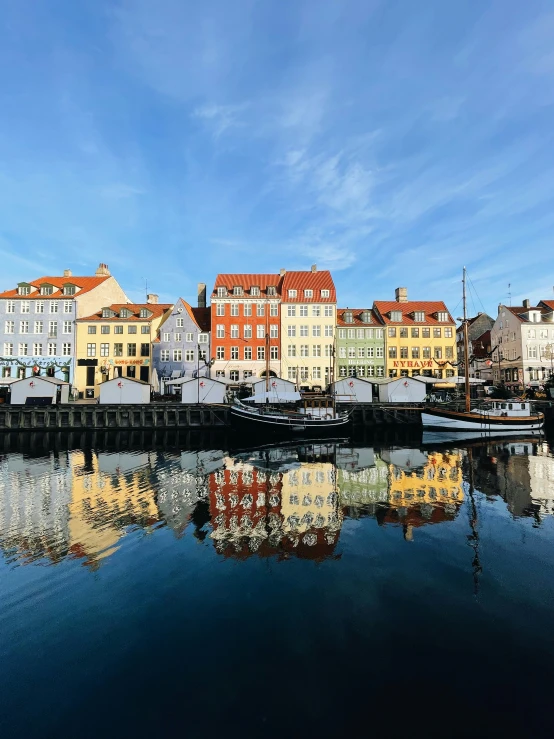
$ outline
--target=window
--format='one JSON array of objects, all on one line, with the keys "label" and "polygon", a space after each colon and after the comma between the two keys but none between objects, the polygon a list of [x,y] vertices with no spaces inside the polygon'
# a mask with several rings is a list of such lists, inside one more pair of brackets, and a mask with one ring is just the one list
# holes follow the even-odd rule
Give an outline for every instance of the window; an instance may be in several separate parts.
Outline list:
[{"label": "window", "polygon": [[296,379],[296,369],[293,367],[288,367],[287,375],[289,381],[293,381],[293,383]]},{"label": "window", "polygon": [[[89,325],[87,329],[88,334],[96,334],[97,330],[97,327],[94,325]],[[41,326],[42,324],[42,322],[38,322]],[[35,326],[37,326],[37,322],[35,324]],[[36,329],[35,332],[36,333],[37,333]]]},{"label": "window", "polygon": [[252,316],[252,304],[250,303],[245,303],[243,307],[244,316],[247,317]]},{"label": "window", "polygon": [[216,349],[216,359],[220,360],[224,360],[225,358],[225,351],[224,347],[220,346],[219,345]]},{"label": "window", "polygon": [[252,347],[245,347],[244,350],[244,359],[247,360],[252,360]]},{"label": "window", "polygon": [[300,344],[300,356],[303,357],[309,357],[309,346],[304,344]]},{"label": "window", "polygon": [[102,318],[110,318],[112,313],[109,308],[103,308],[102,311],[101,316],[102,314]]},{"label": "window", "polygon": [[373,377],[375,373],[375,369],[373,365],[371,365],[367,367],[367,376],[369,377]]},{"label": "window", "polygon": [[312,350],[312,355],[314,358],[321,357],[321,345],[317,344],[319,345],[313,345]]},{"label": "window", "polygon": [[94,343],[87,343],[87,357],[95,357],[96,355],[96,344]]},{"label": "window", "polygon": [[[181,343],[182,339],[182,333],[180,332],[174,332],[174,341],[178,343]],[[129,327],[129,333],[136,333],[136,331],[132,332],[131,331],[131,327]],[[192,341],[192,334],[190,334],[190,341]],[[187,334],[188,338],[189,334]]]},{"label": "window", "polygon": [[63,324],[62,333],[65,334],[71,334],[72,330],[72,322],[70,321],[64,321]]},{"label": "window", "polygon": [[252,377],[252,370],[244,370],[243,373],[243,379],[246,380]]},{"label": "window", "polygon": [[365,348],[363,347],[358,347],[358,358],[364,358],[365,356]]},{"label": "window", "polygon": [[224,338],[225,336],[225,328],[223,324],[217,324],[216,329],[216,338]]},{"label": "window", "polygon": [[[195,360],[195,353],[193,349],[187,349],[185,352],[185,361],[188,362],[194,362]],[[175,361],[179,361],[181,360],[177,360]]]},{"label": "window", "polygon": [[306,305],[300,305],[299,308],[299,313],[300,317],[307,317],[308,315],[308,306]]},{"label": "window", "polygon": [[7,342],[5,343],[4,344],[4,355],[7,356],[13,356],[13,343],[9,343]]},{"label": "window", "polygon": [[423,347],[422,350],[422,358],[425,359],[430,359],[431,357],[431,347]]},{"label": "window", "polygon": [[163,362],[169,362],[170,360],[170,351],[167,349],[165,349],[160,351],[160,360]]},{"label": "window", "polygon": [[403,359],[407,359],[408,357],[408,347],[404,347],[406,346],[400,348],[400,358]]},{"label": "window", "polygon": [[333,337],[333,325],[325,325],[324,336],[327,337]]},{"label": "window", "polygon": [[384,367],[382,366],[377,366],[376,369],[376,376],[379,377],[384,377]]},{"label": "window", "polygon": [[111,328],[109,325],[102,325],[101,328],[101,334],[110,334]]},{"label": "window", "polygon": [[437,359],[442,359],[442,348],[440,347],[435,347],[434,350],[434,358]]},{"label": "window", "polygon": [[181,362],[182,360],[182,349],[174,349],[173,352],[173,362]]},{"label": "window", "polygon": [[242,286],[234,286],[233,290],[233,294],[237,296],[239,296],[243,295],[243,290]]},{"label": "window", "polygon": [[322,289],[321,292],[321,297],[324,298],[329,298],[330,296],[330,290],[326,289]]},{"label": "window", "polygon": [[355,339],[355,329],[348,329],[347,332],[348,339]]},{"label": "window", "polygon": [[69,300],[64,300],[63,303],[63,313],[68,314],[72,313],[73,301]]},{"label": "window", "polygon": [[278,338],[278,325],[271,325],[270,328],[270,338]]},{"label": "window", "polygon": [[9,313],[15,313],[15,301],[7,301],[6,306],[6,312]]},{"label": "window", "polygon": [[198,336],[198,343],[201,344],[207,344],[208,342],[208,338],[209,338],[207,333],[200,333]]},{"label": "window", "polygon": [[257,359],[260,360],[265,360],[265,347],[258,347],[257,350]]},{"label": "window", "polygon": [[287,333],[288,337],[296,337],[296,326],[294,325],[289,325],[287,328]]},{"label": "window", "polygon": [[24,320],[26,321],[20,321],[20,333],[25,334],[29,333],[29,321]]},{"label": "window", "polygon": [[534,345],[530,346],[528,346],[528,358],[532,358],[536,359],[537,357],[537,347]]},{"label": "window", "polygon": [[270,359],[275,360],[279,359],[278,358],[278,347],[274,346],[270,347]]},{"label": "window", "polygon": [[339,358],[346,358],[346,347],[339,347]]},{"label": "window", "polygon": [[273,317],[277,317],[278,315],[278,304],[276,303],[271,303],[270,306],[270,316]]},{"label": "window", "polygon": [[231,324],[231,338],[239,338],[239,327],[237,324],[233,324],[232,326]]},{"label": "window", "polygon": [[[248,324],[245,324],[243,328],[243,332],[245,340],[246,339],[251,339],[252,337],[252,325]],[[263,331],[263,327],[262,325],[262,329]],[[260,328],[259,325],[258,328]]]},{"label": "window", "polygon": [[439,327],[434,327],[433,330],[433,337],[436,338],[441,338],[441,328]]},{"label": "window", "polygon": [[19,343],[18,350],[19,357],[20,356],[27,356],[28,354],[28,345],[25,343]]},{"label": "window", "polygon": [[374,356],[375,352],[374,347],[370,346],[371,347],[367,347],[367,357],[370,358],[374,358]]},{"label": "window", "polygon": [[256,306],[256,315],[259,316],[264,316],[265,314],[265,305],[262,303],[257,303]]},{"label": "window", "polygon": [[257,328],[257,332],[256,334],[258,339],[263,339],[265,336],[265,329],[264,325],[257,325],[256,330]]},{"label": "window", "polygon": [[361,329],[357,329],[356,331],[356,335],[357,339],[364,339],[364,330],[363,328]]},{"label": "window", "polygon": [[62,355],[65,356],[70,356],[71,354],[71,343],[67,342],[66,342],[62,344]]},{"label": "window", "polygon": [[341,339],[346,339],[346,329],[341,329],[343,328],[339,329],[338,330],[338,338]]},{"label": "window", "polygon": [[217,370],[216,373],[216,379],[224,379],[225,377],[225,371],[223,370]]},{"label": "window", "polygon": [[312,336],[315,337],[320,337],[321,335],[321,326],[319,325],[316,325],[312,326]]},{"label": "window", "polygon": [[420,348],[418,347],[412,347],[411,351],[411,355],[412,359],[419,359],[420,357]]},{"label": "window", "polygon": [[235,317],[239,316],[239,304],[235,302],[236,303],[231,303],[231,316],[235,316]]},{"label": "window", "polygon": [[44,301],[35,301],[35,313],[39,314],[40,313],[44,313]]},{"label": "window", "polygon": [[304,292],[304,297],[307,298],[313,298],[313,290],[311,289],[305,289]]},{"label": "window", "polygon": [[58,302],[56,301],[50,301],[49,304],[49,313],[54,314],[54,313],[58,313]]},{"label": "window", "polygon": [[141,346],[140,352],[140,356],[143,357],[149,357],[150,355],[150,344],[148,343],[141,343],[140,348]]},{"label": "window", "polygon": [[344,366],[340,366],[339,369],[339,376],[342,377],[346,377],[347,375],[347,368]]},{"label": "window", "polygon": [[408,338],[408,328],[406,327],[401,327],[399,330],[399,334],[400,338]]},{"label": "window", "polygon": [[165,342],[169,342],[171,337],[170,332],[164,332],[162,335],[162,341]]},{"label": "window", "polygon": [[227,292],[226,288],[224,287],[218,287],[217,290],[217,296],[220,297],[225,297]]},{"label": "window", "polygon": [[395,347],[389,347],[388,353],[389,359],[396,359],[397,357],[397,348]]},{"label": "window", "polygon": [[108,357],[109,355],[109,343],[101,343],[100,346],[100,356],[103,357]]},{"label": "window", "polygon": [[121,325],[118,325],[114,326],[114,334],[123,334],[123,326]]},{"label": "window", "polygon": [[536,330],[534,329],[529,329],[528,332],[528,338],[536,338]]},{"label": "window", "polygon": [[136,356],[136,347],[137,347],[136,343],[128,343],[127,346],[127,355],[128,357],[132,357]]},{"label": "window", "polygon": [[238,382],[239,380],[239,371],[237,370],[231,370],[230,373],[230,380],[234,382]]},{"label": "window", "polygon": [[417,322],[424,322],[425,320],[425,313],[422,311],[415,311],[414,314],[414,320]]},{"label": "window", "polygon": [[298,334],[302,337],[306,337],[309,336],[309,326],[307,325],[300,325],[300,334]]},{"label": "window", "polygon": [[312,379],[321,379],[321,367],[319,366],[314,366],[312,369]]},{"label": "window", "polygon": [[288,317],[295,317],[296,315],[296,306],[294,305],[288,305],[287,308],[287,313]]},{"label": "window", "polygon": [[225,314],[225,304],[221,303],[217,303],[216,306],[216,315],[219,316],[224,316]]},{"label": "window", "polygon": [[388,337],[391,338],[396,337],[396,328],[394,327],[389,327],[388,330]]},{"label": "window", "polygon": [[56,337],[57,335],[57,322],[55,321],[49,321],[49,325],[48,332],[49,337]]},{"label": "window", "polygon": [[331,305],[325,305],[324,308],[324,316],[327,317],[332,317],[333,315],[333,306]]},{"label": "window", "polygon": [[445,348],[445,357],[448,359],[452,359],[454,355],[453,349],[454,348],[450,346]]},{"label": "window", "polygon": [[183,328],[184,326],[184,319],[182,318],[176,318],[175,325],[176,328]]},{"label": "window", "polygon": [[230,348],[230,356],[231,360],[238,360],[239,358],[239,348],[236,346]]},{"label": "window", "polygon": [[375,354],[376,358],[384,358],[384,347],[380,346],[375,348]]},{"label": "window", "polygon": [[260,295],[260,290],[259,286],[252,286],[251,289],[251,295],[256,297]]},{"label": "window", "polygon": [[449,320],[447,312],[438,312],[437,317],[438,321],[441,322],[446,322]]},{"label": "window", "polygon": [[430,338],[430,329],[429,327],[426,327],[422,328],[422,338]]},{"label": "window", "polygon": [[[144,308],[141,308],[139,311],[139,317],[142,318],[148,318],[151,313],[148,309]],[[128,311],[128,314],[131,315],[131,312]]]},{"label": "window", "polygon": [[300,367],[300,376],[301,380],[307,380],[309,376],[309,368],[307,367]]},{"label": "window", "polygon": [[444,330],[444,337],[447,338],[452,338],[453,336],[453,331],[452,327],[445,327]]},{"label": "window", "polygon": [[42,344],[40,343],[34,343],[33,346],[33,354],[34,356],[38,356],[42,355]]},{"label": "window", "polygon": [[297,290],[295,289],[289,289],[288,292],[288,297],[291,298],[297,298]]},{"label": "window", "polygon": [[293,358],[297,356],[296,351],[296,345],[292,344],[288,345],[287,354],[288,358]]},{"label": "window", "polygon": [[149,334],[150,332],[150,327],[147,325],[142,325],[141,328],[141,334]]},{"label": "window", "polygon": [[48,355],[51,356],[55,356],[57,353],[57,347],[55,343],[50,343],[49,341],[48,346]]}]

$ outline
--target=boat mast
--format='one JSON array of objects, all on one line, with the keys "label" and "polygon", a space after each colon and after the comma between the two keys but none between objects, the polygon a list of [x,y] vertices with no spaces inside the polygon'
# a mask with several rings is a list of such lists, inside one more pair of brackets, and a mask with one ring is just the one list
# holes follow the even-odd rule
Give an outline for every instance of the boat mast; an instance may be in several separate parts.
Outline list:
[{"label": "boat mast", "polygon": [[469,349],[468,326],[467,316],[466,293],[466,269],[464,265],[463,272],[463,331],[464,353],[464,364],[465,386],[465,410],[468,414],[471,409],[469,373]]},{"label": "boat mast", "polygon": [[[270,370],[270,344],[269,321],[269,311],[270,309],[269,302],[266,298],[266,336],[265,347],[266,369],[266,393],[269,393],[270,381],[269,383],[270,378],[269,374]],[[266,404],[269,403],[269,399],[266,394]]]}]

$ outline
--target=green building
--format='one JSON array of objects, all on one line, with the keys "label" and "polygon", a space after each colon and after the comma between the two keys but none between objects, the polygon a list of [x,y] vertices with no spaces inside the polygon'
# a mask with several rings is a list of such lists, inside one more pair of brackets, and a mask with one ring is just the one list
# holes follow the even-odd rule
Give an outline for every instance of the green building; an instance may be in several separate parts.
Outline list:
[{"label": "green building", "polygon": [[385,347],[384,328],[371,308],[363,309],[338,308],[337,312],[336,351],[336,377],[356,376],[364,378],[385,377]]}]

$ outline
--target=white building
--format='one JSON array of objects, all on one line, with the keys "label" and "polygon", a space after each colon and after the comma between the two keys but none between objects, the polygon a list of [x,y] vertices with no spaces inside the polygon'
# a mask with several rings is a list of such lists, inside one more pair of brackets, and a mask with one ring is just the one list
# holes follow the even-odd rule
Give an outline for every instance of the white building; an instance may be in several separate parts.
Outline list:
[{"label": "white building", "polygon": [[56,378],[36,376],[18,380],[12,382],[10,386],[11,400],[11,404],[16,405],[52,405],[58,402],[66,404],[69,400],[69,384]]},{"label": "white building", "polygon": [[401,377],[391,379],[387,381],[379,383],[379,401],[391,403],[406,403],[423,402],[427,394],[427,386],[425,382],[414,377]]},{"label": "white building", "polygon": [[119,405],[124,404],[145,404],[150,403],[151,387],[149,384],[136,379],[119,377],[107,381],[99,385],[99,403]]},{"label": "white building", "polygon": [[331,384],[331,393],[335,393],[336,403],[369,403],[373,402],[373,387],[370,381],[355,377],[349,377],[338,380]]},{"label": "white building", "polygon": [[181,391],[181,402],[187,404],[221,404],[225,402],[226,397],[226,383],[206,377],[192,378],[193,379],[183,377],[167,382],[166,385],[175,387],[179,386]]},{"label": "white building", "polygon": [[551,301],[541,301],[538,306],[532,307],[529,300],[524,300],[522,306],[511,306],[499,305],[497,318],[491,330],[491,344],[496,350],[493,354],[493,375],[495,384],[503,383],[509,387],[532,386],[537,387],[549,377],[554,349],[554,306]]}]

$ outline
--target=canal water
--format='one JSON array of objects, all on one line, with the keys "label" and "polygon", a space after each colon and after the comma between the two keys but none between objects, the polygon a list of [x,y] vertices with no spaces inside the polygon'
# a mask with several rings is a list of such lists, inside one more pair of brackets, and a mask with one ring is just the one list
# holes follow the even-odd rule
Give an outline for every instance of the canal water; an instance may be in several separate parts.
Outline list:
[{"label": "canal water", "polygon": [[284,736],[551,736],[554,728],[554,462],[552,440],[541,438],[437,443],[436,439],[377,438],[237,449],[230,439],[106,435],[74,437],[23,435],[0,438],[0,733],[1,737]]}]

